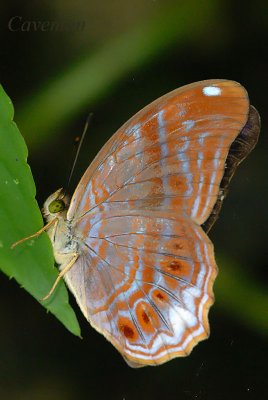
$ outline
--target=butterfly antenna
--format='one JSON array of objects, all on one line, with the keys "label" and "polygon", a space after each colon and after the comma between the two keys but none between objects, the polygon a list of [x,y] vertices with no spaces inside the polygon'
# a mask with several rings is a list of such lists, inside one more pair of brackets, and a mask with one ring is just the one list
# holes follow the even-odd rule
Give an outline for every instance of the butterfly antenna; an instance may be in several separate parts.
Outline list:
[{"label": "butterfly antenna", "polygon": [[87,131],[91,120],[93,116],[93,113],[89,113],[83,130],[82,134],[80,138],[78,138],[78,142],[79,142],[76,153],[69,176],[68,181],[66,187],[66,191],[68,191],[73,174],[77,162],[81,147],[85,137]]}]

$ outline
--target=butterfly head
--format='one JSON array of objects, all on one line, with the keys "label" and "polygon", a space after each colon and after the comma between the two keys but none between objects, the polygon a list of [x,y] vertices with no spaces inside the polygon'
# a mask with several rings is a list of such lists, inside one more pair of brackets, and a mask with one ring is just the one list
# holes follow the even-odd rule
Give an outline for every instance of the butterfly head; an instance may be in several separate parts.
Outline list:
[{"label": "butterfly head", "polygon": [[60,215],[64,213],[66,214],[69,204],[69,200],[67,196],[65,194],[62,188],[61,188],[48,197],[44,204],[43,210],[43,214],[47,221],[49,221]]}]

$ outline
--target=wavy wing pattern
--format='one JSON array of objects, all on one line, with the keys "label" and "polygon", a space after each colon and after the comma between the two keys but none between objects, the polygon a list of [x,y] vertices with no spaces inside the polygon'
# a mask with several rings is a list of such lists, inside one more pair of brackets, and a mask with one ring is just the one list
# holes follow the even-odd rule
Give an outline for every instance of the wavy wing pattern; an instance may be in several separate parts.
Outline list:
[{"label": "wavy wing pattern", "polygon": [[93,326],[115,345],[131,366],[156,365],[178,356],[186,356],[198,341],[205,339],[209,335],[208,310],[213,301],[212,287],[217,271],[212,244],[200,226],[208,219],[219,196],[219,192],[230,147],[248,121],[249,103],[245,89],[236,82],[221,80],[210,80],[187,85],[160,98],[139,112],[116,132],[99,153],[82,178],[73,196],[67,217],[72,225],[74,234],[80,241],[80,257],[72,269],[66,274],[65,278],[86,317]]}]

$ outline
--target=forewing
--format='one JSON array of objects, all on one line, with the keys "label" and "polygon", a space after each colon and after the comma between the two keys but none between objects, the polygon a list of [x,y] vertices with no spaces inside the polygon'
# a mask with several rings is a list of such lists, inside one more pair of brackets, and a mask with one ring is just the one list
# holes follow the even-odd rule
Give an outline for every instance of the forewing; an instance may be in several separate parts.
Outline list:
[{"label": "forewing", "polygon": [[99,331],[119,350],[131,366],[158,365],[175,357],[188,355],[195,344],[209,335],[209,328],[207,316],[209,308],[213,301],[212,285],[216,275],[216,268],[212,244],[201,228],[187,218],[172,216],[168,213],[153,211],[141,212],[134,211],[120,215],[112,215],[108,218],[102,218],[93,226],[80,250],[81,255],[77,262],[65,276],[66,281],[73,292],[86,318]]},{"label": "forewing", "polygon": [[68,213],[68,220],[77,219],[96,207],[107,203],[112,208],[169,210],[188,215],[198,224],[202,224],[209,216],[217,199],[220,183],[224,173],[225,162],[231,144],[242,129],[248,119],[249,105],[246,90],[237,83],[230,81],[213,80],[200,82],[180,88],[162,97],[143,109],[118,130],[97,156],[82,178],[74,194]]}]

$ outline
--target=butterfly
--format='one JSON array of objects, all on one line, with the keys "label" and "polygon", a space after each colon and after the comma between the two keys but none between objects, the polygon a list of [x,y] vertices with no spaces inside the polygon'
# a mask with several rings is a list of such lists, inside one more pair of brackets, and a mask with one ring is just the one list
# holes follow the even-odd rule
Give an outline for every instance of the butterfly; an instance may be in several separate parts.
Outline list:
[{"label": "butterfly", "polygon": [[260,129],[260,118],[255,108],[250,105],[246,90],[237,82],[225,80],[207,80],[184,86],[159,98],[137,113],[118,130],[104,146],[83,175],[70,201],[66,197],[63,190],[59,189],[47,199],[44,205],[44,215],[48,223],[46,228],[52,243],[56,260],[60,270],[59,278],[63,277],[88,322],[112,343],[131,367],[161,364],[176,357],[187,356],[195,345],[209,336],[208,310],[214,301],[213,286],[217,271],[213,247],[207,233],[217,218],[230,181],[238,164],[249,154],[257,142]]}]

